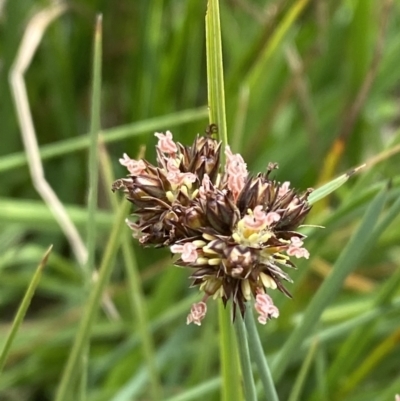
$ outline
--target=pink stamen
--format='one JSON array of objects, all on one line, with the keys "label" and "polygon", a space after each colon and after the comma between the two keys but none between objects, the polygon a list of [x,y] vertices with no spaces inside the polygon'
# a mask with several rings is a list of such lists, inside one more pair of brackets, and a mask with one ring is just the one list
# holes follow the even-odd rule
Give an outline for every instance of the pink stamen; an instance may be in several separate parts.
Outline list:
[{"label": "pink stamen", "polygon": [[297,258],[301,258],[303,257],[307,259],[309,258],[309,251],[304,248],[302,248],[303,242],[299,237],[291,237],[291,243],[286,251],[287,255],[291,256],[295,256]]},{"label": "pink stamen", "polygon": [[246,215],[243,219],[246,228],[259,231],[263,229],[268,226],[270,226],[274,223],[280,220],[281,216],[278,213],[274,212],[265,213],[262,209],[262,205],[258,205],[253,210],[252,214]]},{"label": "pink stamen", "polygon": [[134,176],[140,175],[145,171],[146,167],[146,166],[143,160],[139,160],[139,161],[132,159],[125,153],[124,153],[122,158],[119,159],[120,164],[126,167],[130,173],[132,175],[136,175]]},{"label": "pink stamen", "polygon": [[202,302],[195,303],[192,305],[191,310],[188,316],[187,317],[186,324],[188,324],[193,323],[199,326],[201,325],[201,322],[204,318],[206,314],[207,310],[207,306],[205,302],[201,301]]},{"label": "pink stamen", "polygon": [[258,314],[258,321],[262,324],[266,324],[267,321],[272,318],[277,318],[279,315],[279,309],[274,305],[271,297],[265,293],[259,292],[256,296],[255,308]]},{"label": "pink stamen", "polygon": [[160,150],[162,152],[166,153],[173,154],[177,152],[177,146],[173,140],[172,132],[168,131],[167,130],[165,135],[161,133],[155,133],[155,135],[159,140],[157,146]]},{"label": "pink stamen", "polygon": [[274,212],[268,212],[266,216],[267,226],[271,226],[274,222],[278,222],[279,221],[281,217],[278,213]]},{"label": "pink stamen", "polygon": [[188,242],[184,244],[183,245],[177,244],[171,246],[170,249],[172,253],[182,253],[181,258],[184,262],[191,263],[195,262],[198,257],[198,254],[196,250],[198,248],[192,243]]},{"label": "pink stamen", "polygon": [[196,175],[192,173],[182,173],[179,171],[172,171],[167,173],[167,178],[170,183],[175,185],[178,186],[183,185],[187,185],[196,181]]},{"label": "pink stamen", "polygon": [[226,161],[225,170],[227,174],[227,179],[228,189],[233,193],[235,200],[243,188],[245,184],[245,180],[248,174],[247,166],[240,154],[233,154],[231,151],[229,146],[227,145],[225,149]]},{"label": "pink stamen", "polygon": [[200,198],[205,199],[206,199],[206,195],[211,189],[210,185],[211,181],[208,175],[209,174],[204,174],[202,181],[202,185],[199,188],[199,192]]},{"label": "pink stamen", "polygon": [[288,192],[289,192],[290,183],[289,181],[285,181],[280,187],[278,191],[278,197],[282,197],[283,196]]},{"label": "pink stamen", "polygon": [[267,215],[262,209],[262,207],[263,206],[259,205],[254,208],[252,214],[246,215],[243,219],[243,221],[247,229],[248,228],[254,230],[260,230],[266,227],[267,223]]},{"label": "pink stamen", "polygon": [[171,157],[167,159],[167,171],[170,172],[180,172],[179,168],[177,164],[177,160]]}]

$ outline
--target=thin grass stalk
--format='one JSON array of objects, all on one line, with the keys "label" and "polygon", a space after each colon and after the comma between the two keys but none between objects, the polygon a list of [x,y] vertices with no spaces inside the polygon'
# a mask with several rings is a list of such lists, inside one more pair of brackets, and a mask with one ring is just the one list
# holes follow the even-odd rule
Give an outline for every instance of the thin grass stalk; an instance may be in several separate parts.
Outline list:
[{"label": "thin grass stalk", "polygon": [[296,380],[292,388],[291,392],[289,396],[288,401],[297,401],[301,400],[301,392],[305,385],[305,382],[313,361],[318,347],[318,342],[314,341],[309,349],[309,351],[301,367],[300,371],[297,376]]},{"label": "thin grass stalk", "polygon": [[[110,143],[119,141],[134,136],[142,135],[152,131],[156,131],[163,126],[174,127],[188,123],[206,119],[208,115],[208,110],[205,106],[181,111],[162,116],[140,121],[130,124],[108,129],[101,131],[101,136],[104,143]],[[40,156],[42,161],[71,153],[88,148],[90,141],[90,135],[86,134],[81,136],[59,141],[57,143],[42,145],[40,148]],[[16,152],[16,153],[0,157],[0,172],[11,170],[23,166],[27,165],[27,159],[24,152]]]},{"label": "thin grass stalk", "polygon": [[[94,45],[92,79],[91,108],[89,158],[88,210],[87,223],[87,250],[88,256],[84,268],[85,279],[84,282],[84,300],[88,296],[92,279],[92,275],[95,270],[95,258],[96,236],[97,232],[96,221],[98,190],[98,137],[101,127],[101,75],[102,53],[102,16],[98,15],[96,20],[94,36]],[[90,347],[90,337],[83,349],[81,360],[81,365],[79,397],[81,401],[85,401],[87,397],[87,386],[88,370]]]},{"label": "thin grass stalk", "polygon": [[154,401],[162,400],[162,389],[157,367],[153,339],[149,325],[147,309],[145,299],[142,288],[142,283],[137,262],[131,242],[131,235],[127,232],[125,232],[122,241],[122,250],[128,275],[131,302],[133,306],[135,313],[136,326],[143,345],[143,351],[150,378],[150,392]]},{"label": "thin grass stalk", "polygon": [[102,260],[97,281],[95,283],[90,292],[89,298],[85,307],[79,327],[62,376],[56,394],[55,401],[62,401],[66,400],[74,378],[74,374],[79,358],[81,355],[83,348],[91,333],[91,329],[98,309],[102,294],[109,279],[118,247],[120,243],[121,233],[123,232],[124,222],[129,209],[129,202],[123,201],[119,209],[119,212],[116,217],[114,223]]},{"label": "thin grass stalk", "polygon": [[[397,289],[400,282],[400,272],[393,275],[379,290],[371,303],[371,311],[376,310],[380,311],[381,320],[377,316],[374,321],[366,323],[355,331],[353,331],[339,351],[335,360],[331,366],[328,375],[328,379],[331,389],[341,380],[342,373],[351,372],[359,359],[363,352],[368,354],[370,347],[370,338],[382,320],[384,313],[380,307],[389,301]],[[385,230],[400,212],[400,199],[397,199],[389,209],[374,230],[373,236],[378,239]],[[346,371],[343,370],[342,358],[347,355]],[[349,383],[350,379],[349,380],[345,383]]]},{"label": "thin grass stalk", "polygon": [[357,167],[338,177],[321,186],[311,193],[308,199],[308,203],[311,205],[328,196],[328,195],[336,190],[348,181],[348,179],[364,167],[366,165],[362,165]]},{"label": "thin grass stalk", "polygon": [[[146,303],[142,287],[142,280],[139,270],[135,253],[132,244],[130,232],[125,230],[122,240],[122,251],[129,283],[129,294],[132,312],[135,317],[135,321],[138,334],[143,345],[143,352],[149,373],[151,386],[150,391],[153,400],[157,401],[162,399],[162,389],[157,367],[151,328],[149,322]],[[105,148],[102,146],[101,161],[102,172],[104,179],[105,187],[110,189],[115,179],[112,172],[111,163]],[[110,192],[109,200],[115,213],[120,205],[117,198]]]},{"label": "thin grass stalk", "polygon": [[232,400],[237,401],[241,400],[240,372],[239,371],[237,343],[236,343],[231,319],[228,311],[220,301],[218,304],[218,318],[220,333],[219,341],[220,345],[221,374],[222,378],[221,395],[221,400],[228,401]]},{"label": "thin grass stalk", "polygon": [[80,369],[81,367],[80,372],[78,394],[78,399],[81,401],[85,401],[87,398],[88,375],[89,358],[90,350],[90,344],[88,340],[88,343],[84,346],[83,351],[81,356]]},{"label": "thin grass stalk", "polygon": [[240,357],[242,375],[243,377],[244,389],[245,397],[246,401],[257,401],[256,390],[253,376],[252,371],[248,341],[245,324],[241,315],[239,313],[236,319],[235,324],[237,339],[238,343],[241,344],[238,348]]},{"label": "thin grass stalk", "polygon": [[189,401],[197,399],[204,399],[204,396],[210,393],[214,392],[220,387],[221,383],[221,379],[218,377],[207,381],[200,384],[180,394],[167,399],[166,401]]},{"label": "thin grass stalk", "polygon": [[207,9],[206,22],[206,42],[207,64],[207,78],[208,96],[209,116],[210,124],[215,123],[218,127],[218,135],[225,148],[228,143],[227,127],[226,122],[225,99],[224,79],[223,70],[222,50],[221,37],[221,31],[219,9],[219,0],[209,0]]},{"label": "thin grass stalk", "polygon": [[309,0],[296,0],[293,4],[281,22],[275,30],[273,35],[267,44],[260,57],[249,72],[245,80],[246,84],[248,85],[250,90],[254,89],[258,82],[260,82],[260,77],[265,71],[270,58],[278,48],[286,34],[300,16],[302,12],[309,2]]},{"label": "thin grass stalk", "polygon": [[[353,366],[359,361],[362,352],[370,352],[370,339],[380,321],[377,314],[374,321],[365,323],[354,330],[341,347],[337,353],[335,360],[331,363],[327,378],[328,383],[334,383],[330,386],[333,388],[342,375],[353,370]],[[393,294],[397,289],[400,283],[400,271],[392,276],[377,292],[369,308],[369,312],[378,311],[383,317],[383,312],[381,308],[385,303],[389,301]],[[381,235],[400,212],[400,199],[397,199],[391,206],[374,230],[374,236],[377,241]],[[346,358],[346,368],[343,367],[343,358]]]},{"label": "thin grass stalk", "polygon": [[252,358],[256,364],[262,385],[263,385],[264,393],[268,401],[279,401],[279,399],[274,383],[270,369],[266,358],[264,352],[261,341],[259,336],[254,317],[252,311],[248,311],[245,316],[245,321],[247,330],[250,353]]},{"label": "thin grass stalk", "polygon": [[[391,277],[380,289],[376,295],[374,302],[374,305],[379,307],[388,303],[391,299],[394,293],[396,292],[400,285],[400,269],[397,269]],[[384,217],[379,223],[374,231],[374,235],[378,238],[384,231],[395,219],[400,213],[400,198],[397,198],[395,202],[391,206]]]},{"label": "thin grass stalk", "polygon": [[100,119],[101,111],[101,70],[102,48],[102,16],[98,15],[96,22],[94,44],[93,75],[91,105],[91,116],[90,133],[89,156],[89,173],[88,206],[87,231],[87,242],[88,258],[86,264],[86,283],[90,283],[92,273],[95,267],[95,263],[96,225],[97,200],[98,196],[98,137],[101,127]]},{"label": "thin grass stalk", "polygon": [[316,337],[320,343],[327,343],[331,340],[335,340],[366,324],[373,324],[373,321],[379,317],[393,312],[400,311],[400,299],[396,299],[392,304],[374,308],[373,304],[369,302],[367,303],[365,308],[366,312],[342,323],[339,323],[331,327],[322,330],[307,338],[304,342],[304,347],[308,347]]},{"label": "thin grass stalk", "polygon": [[[316,388],[317,400],[325,400],[329,399],[329,392],[326,379],[327,369],[326,353],[324,348],[321,347],[318,341],[319,346],[316,352],[315,363],[315,374]],[[309,396],[309,401],[313,400]]]},{"label": "thin grass stalk", "polygon": [[[0,224],[5,227],[8,223],[19,224],[23,224],[26,229],[34,228],[36,230],[41,230],[44,232],[60,233],[61,229],[55,220],[51,212],[43,202],[36,200],[22,200],[15,198],[2,198],[0,201]],[[79,229],[84,230],[87,223],[87,209],[81,206],[69,204],[64,206],[72,221]],[[102,210],[97,213],[96,220],[98,225],[98,229],[103,232],[111,227],[113,220],[113,216],[109,213]]]},{"label": "thin grass stalk", "polygon": [[21,325],[30,304],[32,298],[39,283],[43,270],[47,262],[49,256],[52,249],[52,244],[47,250],[44,255],[35,272],[29,284],[28,288],[18,309],[16,315],[14,319],[9,333],[5,341],[4,346],[0,354],[0,375],[4,366],[14,340]]},{"label": "thin grass stalk", "polygon": [[[222,57],[221,32],[218,0],[208,0],[207,11],[205,24],[206,28],[207,82],[209,114],[209,118],[210,124],[217,124],[219,139],[223,142],[224,148],[228,143],[226,122],[224,84]],[[234,339],[233,328],[227,311],[220,301],[218,308],[220,335],[220,352],[222,381],[221,398],[225,401],[235,401],[240,400],[241,390],[239,376],[240,378],[239,368],[237,360],[237,350]],[[224,159],[224,153],[220,156]]]},{"label": "thin grass stalk", "polygon": [[386,200],[387,190],[383,189],[370,204],[358,229],[347,244],[337,260],[329,277],[324,281],[308,306],[300,323],[292,332],[289,338],[285,343],[274,362],[272,369],[275,380],[279,380],[286,368],[297,348],[301,346],[307,335],[311,332],[318,321],[323,311],[340,289],[344,280],[353,269],[366,251],[371,246],[375,239],[373,235],[373,229],[377,222],[381,211]]},{"label": "thin grass stalk", "polygon": [[342,386],[336,391],[340,398],[340,399],[344,399],[347,395],[353,391],[359,383],[366,379],[367,376],[372,372],[374,368],[377,368],[379,364],[382,364],[382,361],[387,355],[394,354],[400,340],[400,329],[399,328],[373,348],[368,350],[365,357],[361,360],[359,364],[346,378]]}]

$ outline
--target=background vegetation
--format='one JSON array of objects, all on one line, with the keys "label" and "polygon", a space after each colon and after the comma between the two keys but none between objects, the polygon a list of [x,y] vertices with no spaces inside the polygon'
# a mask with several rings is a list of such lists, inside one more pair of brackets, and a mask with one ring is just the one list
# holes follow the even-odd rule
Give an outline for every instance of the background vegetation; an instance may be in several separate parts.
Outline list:
[{"label": "background vegetation", "polygon": [[[293,301],[276,292],[272,295],[282,314],[278,319],[258,328],[281,400],[392,400],[400,390],[400,280],[399,259],[400,132],[399,127],[400,3],[396,0],[269,0],[220,0],[228,133],[233,149],[242,153],[252,172],[263,171],[270,160],[280,163],[277,178],[299,188],[316,187],[365,162],[367,166],[333,194],[316,204],[307,222],[326,227],[309,231],[310,261],[300,261],[291,286]],[[133,157],[146,146],[146,157],[154,161],[154,131],[171,130],[182,143],[191,143],[195,134],[204,132],[208,123],[204,20],[207,2],[196,0],[163,0],[114,1],[87,0],[70,2],[50,24],[25,75],[32,116],[47,181],[69,213],[97,267],[108,262],[113,274],[91,330],[90,349],[84,345],[79,368],[72,370],[66,399],[109,400],[220,400],[220,384],[217,306],[213,303],[201,328],[184,325],[186,314],[198,293],[188,288],[188,272],[172,266],[168,252],[143,250],[129,237],[129,231],[120,221],[128,212],[117,205],[118,196],[110,194],[110,180],[126,173],[117,160],[124,151]],[[13,343],[0,378],[0,400],[53,400],[85,312],[89,294],[95,286],[89,269],[82,268],[82,256],[71,243],[33,185],[8,78],[29,20],[55,2],[34,0],[4,0],[0,2],[0,115],[1,133],[0,162],[0,348],[4,342],[20,302],[47,247],[54,246],[26,316]],[[96,94],[91,92],[94,22],[98,12],[103,13],[103,45],[101,111],[102,138],[97,213],[88,202],[89,131],[96,132]],[[282,365],[282,352],[321,284],[330,273],[345,247],[349,274],[343,285],[340,281],[317,323]],[[387,198],[377,225],[363,218],[378,194]],[[114,260],[107,252],[111,232],[121,233],[111,248],[122,247]],[[362,223],[366,242],[355,241],[353,235]],[[259,386],[259,400],[266,399]],[[96,214],[96,225],[88,223]]]}]

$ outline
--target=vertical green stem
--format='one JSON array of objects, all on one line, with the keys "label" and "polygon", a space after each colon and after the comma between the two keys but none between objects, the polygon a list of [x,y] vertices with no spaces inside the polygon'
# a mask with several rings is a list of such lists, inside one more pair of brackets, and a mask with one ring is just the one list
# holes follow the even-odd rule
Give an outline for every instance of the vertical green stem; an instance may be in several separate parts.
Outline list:
[{"label": "vertical green stem", "polygon": [[245,397],[246,401],[257,401],[256,391],[253,377],[250,357],[248,341],[246,332],[246,328],[241,313],[236,319],[235,325],[238,342],[238,348],[240,357],[242,374],[243,378]]},{"label": "vertical green stem", "polygon": [[388,190],[384,189],[376,196],[369,206],[359,227],[348,242],[335,263],[331,274],[327,277],[314,296],[307,308],[301,321],[292,332],[281,349],[273,364],[272,369],[275,380],[279,380],[283,374],[294,354],[315,326],[324,310],[331,301],[342,286],[344,280],[352,271],[375,239],[373,230],[379,218],[380,213],[385,203]]},{"label": "vertical green stem", "polygon": [[210,123],[216,123],[218,127],[218,131],[219,137],[225,146],[228,144],[225,107],[225,98],[222,53],[221,36],[221,31],[219,9],[219,4],[218,0],[209,0],[206,18],[206,42],[207,64],[208,90],[208,95],[209,117]]},{"label": "vertical green stem", "polygon": [[220,300],[218,307],[220,338],[220,352],[221,366],[222,384],[221,389],[222,395],[221,399],[224,401],[237,401],[242,399],[241,395],[240,376],[237,352],[237,348],[232,323],[227,309],[225,309],[222,302]]},{"label": "vertical green stem", "polygon": [[[101,74],[102,52],[102,16],[98,15],[96,21],[94,39],[92,82],[91,107],[90,140],[89,149],[89,174],[88,197],[87,239],[87,260],[85,266],[84,296],[85,301],[90,290],[92,275],[95,269],[96,222],[96,218],[98,191],[98,135],[101,128],[100,124],[101,114]],[[89,337],[83,349],[81,359],[81,367],[79,397],[80,401],[85,401],[87,392],[87,383],[90,346]]]},{"label": "vertical green stem", "polygon": [[94,284],[90,292],[89,298],[85,307],[78,331],[76,336],[56,394],[55,401],[63,401],[67,399],[68,392],[73,380],[75,370],[83,349],[90,336],[92,326],[98,309],[102,294],[110,276],[115,256],[120,242],[120,238],[125,219],[129,209],[129,202],[124,202],[120,209],[113,226],[102,260],[97,281]]},{"label": "vertical green stem", "polygon": [[302,364],[300,371],[297,376],[296,380],[292,388],[288,401],[296,401],[301,400],[301,393],[305,385],[306,380],[317,350],[318,343],[317,341],[313,341],[308,352],[306,357]]},{"label": "vertical green stem", "polygon": [[35,291],[38,284],[40,280],[42,272],[46,264],[52,248],[52,244],[46,252],[42,260],[37,268],[35,273],[30,282],[28,288],[20,305],[17,312],[12,324],[10,332],[6,339],[4,346],[0,354],[0,374],[4,366],[7,358],[7,357],[12,345],[14,339],[23,320]]},{"label": "vertical green stem", "polygon": [[[134,319],[135,329],[137,329],[143,346],[143,354],[145,358],[150,378],[150,387],[149,391],[154,401],[162,400],[162,388],[156,363],[156,358],[153,339],[149,323],[146,303],[142,285],[142,281],[137,260],[132,243],[132,238],[129,230],[126,228],[122,238],[122,249],[129,285],[129,295]],[[113,175],[110,159],[104,147],[102,146],[102,151],[100,155],[100,163],[102,174],[104,178],[104,186],[110,189],[115,178]],[[115,213],[121,207],[120,203],[115,195],[110,190],[109,200]],[[124,198],[122,203],[127,203]]]},{"label": "vertical green stem", "polygon": [[266,398],[266,400],[271,401],[279,401],[278,395],[274,385],[273,379],[264,352],[258,332],[254,318],[253,311],[248,310],[245,317],[246,324],[249,343],[250,353],[256,364],[260,377],[263,387]]},{"label": "vertical green stem", "polygon": [[[209,118],[210,123],[215,123],[218,127],[218,134],[225,147],[228,143],[226,122],[224,85],[222,55],[221,32],[218,0],[209,0],[206,18],[206,45]],[[241,396],[239,367],[237,361],[237,349],[235,345],[233,329],[228,315],[222,304],[219,304],[220,345],[222,378],[222,399],[225,401],[234,401],[239,400]]]},{"label": "vertical green stem", "polygon": [[101,69],[102,47],[102,18],[100,14],[96,21],[94,44],[93,69],[92,74],[91,116],[89,155],[89,169],[88,204],[87,235],[87,242],[88,256],[86,266],[86,275],[87,273],[86,283],[90,283],[93,270],[94,272],[95,262],[96,224],[96,218],[98,191],[98,136],[101,128],[100,124],[101,106]]}]

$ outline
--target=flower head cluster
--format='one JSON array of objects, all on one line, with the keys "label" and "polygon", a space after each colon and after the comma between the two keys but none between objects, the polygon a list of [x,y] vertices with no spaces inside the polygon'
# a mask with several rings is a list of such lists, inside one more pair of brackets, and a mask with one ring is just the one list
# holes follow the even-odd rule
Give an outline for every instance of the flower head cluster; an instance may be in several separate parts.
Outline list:
[{"label": "flower head cluster", "polygon": [[225,150],[225,166],[220,165],[221,144],[208,133],[204,136],[197,136],[190,147],[173,141],[172,133],[168,131],[164,134],[157,132],[157,167],[145,160],[132,160],[125,153],[119,162],[128,169],[129,175],[113,183],[113,190],[122,189],[135,207],[134,213],[137,217],[135,222],[126,221],[136,237],[145,246],[170,247],[171,252],[179,255],[176,265],[190,268],[193,286],[198,286],[204,294],[203,300],[193,305],[186,322],[200,325],[207,311],[206,301],[209,297],[222,299],[225,305],[231,299],[233,303],[233,319],[237,310],[244,316],[247,301],[254,299],[259,322],[265,324],[269,319],[278,317],[279,311],[266,291],[270,289],[277,289],[290,296],[281,281],[291,281],[289,275],[282,269],[295,267],[290,258],[309,258],[309,253],[303,246],[304,235],[295,231],[310,209],[307,199],[311,189],[300,195],[290,187],[289,182],[280,183],[270,178],[270,174],[278,165],[270,164],[266,172],[251,176],[241,155],[232,153],[228,146]]}]

